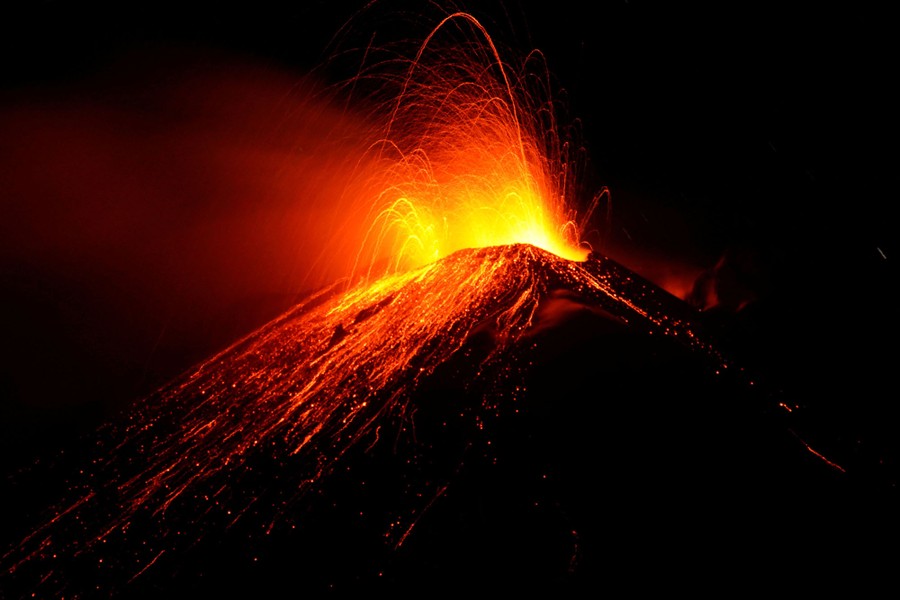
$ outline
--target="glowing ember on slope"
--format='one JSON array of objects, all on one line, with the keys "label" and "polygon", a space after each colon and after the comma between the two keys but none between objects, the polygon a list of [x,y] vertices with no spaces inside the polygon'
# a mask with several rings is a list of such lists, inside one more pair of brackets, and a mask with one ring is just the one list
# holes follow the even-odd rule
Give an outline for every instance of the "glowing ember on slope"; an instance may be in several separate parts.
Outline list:
[{"label": "glowing ember on slope", "polygon": [[[465,384],[498,390],[497,397],[484,397],[482,409],[498,411],[504,394],[516,394],[515,380],[525,366],[516,360],[525,347],[539,307],[555,290],[566,290],[637,328],[676,337],[722,366],[722,360],[688,322],[666,314],[667,295],[612,263],[594,258],[582,263],[565,261],[531,245],[514,245],[458,252],[428,266],[339,293],[335,288],[320,293],[201,365],[150,398],[122,424],[110,426],[102,437],[112,447],[101,447],[83,484],[71,486],[69,503],[60,504],[50,520],[4,557],[12,573],[27,579],[34,574],[49,593],[66,589],[68,572],[53,569],[64,558],[109,570],[113,586],[141,574],[165,553],[175,553],[195,543],[217,521],[228,527],[250,511],[270,531],[297,501],[337,467],[344,453],[362,443],[376,444],[381,427],[393,422],[412,437],[414,407],[408,404],[419,386],[459,352],[478,369]],[[277,463],[278,493],[271,497],[247,484],[260,457]],[[487,333],[491,343],[474,351],[472,337]]]}]

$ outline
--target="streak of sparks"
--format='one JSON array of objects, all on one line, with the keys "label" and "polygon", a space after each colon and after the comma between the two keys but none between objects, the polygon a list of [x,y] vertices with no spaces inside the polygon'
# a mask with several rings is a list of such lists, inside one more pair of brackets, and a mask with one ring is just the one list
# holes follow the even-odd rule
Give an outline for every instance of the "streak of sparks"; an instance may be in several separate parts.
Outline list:
[{"label": "streak of sparks", "polygon": [[846,473],[846,469],[828,458],[820,452],[816,450],[808,443],[804,440],[795,432],[791,430],[791,432],[809,452],[821,460],[830,467],[842,473]]},{"label": "streak of sparks", "polygon": [[828,465],[833,468],[843,473],[846,473],[846,471],[843,467],[827,458],[819,452],[814,449],[808,444],[804,443],[807,450],[822,460]]}]

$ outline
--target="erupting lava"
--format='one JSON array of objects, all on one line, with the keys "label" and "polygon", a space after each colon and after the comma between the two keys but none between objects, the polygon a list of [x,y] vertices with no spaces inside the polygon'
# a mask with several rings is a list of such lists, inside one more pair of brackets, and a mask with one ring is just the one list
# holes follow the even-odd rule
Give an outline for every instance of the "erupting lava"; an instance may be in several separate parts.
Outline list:
[{"label": "erupting lava", "polygon": [[[366,213],[370,225],[358,254],[356,269],[370,276],[418,267],[463,249],[520,243],[531,244],[571,260],[585,260],[589,250],[580,243],[581,231],[591,210],[577,223],[574,205],[577,148],[561,137],[547,74],[536,52],[517,69],[503,60],[489,34],[469,13],[455,13],[445,18],[432,30],[411,60],[397,59],[377,63],[352,80],[353,87],[376,84],[377,113],[389,115],[383,128],[375,128],[365,165],[347,189],[357,214]],[[383,74],[386,63],[395,75]]]},{"label": "erupting lava", "polygon": [[[499,412],[520,393],[519,377],[538,348],[532,336],[541,307],[560,291],[636,330],[682,341],[716,372],[731,366],[666,293],[590,251],[580,240],[600,193],[580,216],[572,207],[577,197],[578,149],[561,137],[546,71],[529,71],[541,58],[533,52],[519,69],[506,62],[481,24],[469,14],[455,12],[437,24],[411,59],[400,56],[365,67],[350,84],[356,94],[366,92],[381,116],[346,182],[344,197],[334,200],[363,223],[339,228],[327,253],[352,264],[351,277],[319,290],[280,317],[175,380],[99,432],[96,449],[47,519],[2,557],[4,569],[23,594],[78,595],[103,587],[113,594],[165,564],[178,566],[177,556],[219,527],[227,529],[248,518],[250,531],[263,537],[287,522],[303,521],[301,502],[315,491],[351,450],[404,440],[416,450],[414,395],[456,360],[475,367],[460,372],[461,388],[478,390],[481,412]],[[439,474],[409,486],[410,512],[390,522],[388,535],[395,545],[403,544],[418,516],[446,487],[446,476]]]}]

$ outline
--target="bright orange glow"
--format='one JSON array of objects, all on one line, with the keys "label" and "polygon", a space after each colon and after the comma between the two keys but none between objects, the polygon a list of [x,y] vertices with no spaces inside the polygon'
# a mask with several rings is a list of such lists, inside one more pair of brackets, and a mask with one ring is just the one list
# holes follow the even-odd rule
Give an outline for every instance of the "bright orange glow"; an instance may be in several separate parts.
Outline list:
[{"label": "bright orange glow", "polygon": [[[14,571],[35,569],[42,587],[67,587],[66,574],[41,564],[57,538],[74,535],[81,544],[73,553],[106,557],[118,543],[127,545],[142,518],[159,523],[134,551],[124,552],[116,561],[132,582],[181,549],[181,523],[200,531],[214,521],[230,526],[264,502],[265,490],[233,491],[256,476],[254,461],[268,456],[286,470],[284,483],[293,495],[274,499],[268,531],[353,448],[375,446],[385,422],[402,433],[413,428],[416,395],[440,369],[459,356],[475,368],[465,376],[465,387],[486,390],[479,409],[495,410],[509,385],[512,397],[525,392],[518,380],[536,343],[517,344],[533,332],[543,303],[558,288],[573,290],[623,321],[690,338],[688,326],[659,312],[653,291],[590,254],[579,238],[594,206],[575,220],[576,149],[561,137],[546,71],[536,52],[517,68],[505,62],[481,24],[468,14],[456,13],[439,22],[410,59],[378,61],[352,80],[351,101],[364,92],[372,110],[362,115],[339,110],[307,89],[296,112],[303,126],[289,153],[276,152],[284,185],[292,190],[299,217],[284,209],[256,222],[260,233],[297,224],[297,245],[312,293],[287,312],[165,385],[108,428],[110,454],[95,461],[97,490],[72,486],[50,520],[30,533],[15,550],[0,558]],[[392,520],[393,542],[401,546],[422,512]],[[436,475],[414,493],[437,500],[448,483]],[[91,511],[102,513],[97,527],[86,527],[82,515]],[[233,244],[231,258],[255,244]],[[327,246],[319,256],[310,248],[325,238]],[[326,275],[334,283],[316,287]]]},{"label": "bright orange glow", "polygon": [[[522,243],[534,245],[566,259],[583,261],[589,250],[579,243],[579,227],[566,205],[573,193],[571,147],[559,137],[546,74],[534,73],[539,56],[536,52],[515,72],[503,61],[491,37],[471,15],[457,12],[443,20],[428,36],[413,59],[399,62],[406,71],[399,77],[384,76],[381,64],[363,72],[357,80],[386,82],[387,101],[377,106],[384,118],[355,178],[347,190],[370,224],[357,258],[356,273],[372,276],[420,267],[463,249]],[[442,35],[455,39],[456,43],[443,43]],[[458,43],[461,32],[466,42]]]}]

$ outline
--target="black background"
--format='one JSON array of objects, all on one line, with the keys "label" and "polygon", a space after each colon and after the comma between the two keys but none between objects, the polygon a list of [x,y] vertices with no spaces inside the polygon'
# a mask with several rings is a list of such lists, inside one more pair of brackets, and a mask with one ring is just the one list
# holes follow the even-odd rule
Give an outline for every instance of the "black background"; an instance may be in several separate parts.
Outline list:
[{"label": "black background", "polygon": [[[559,2],[508,2],[471,9],[489,27],[513,27],[497,35],[522,50],[542,49],[571,114],[579,119],[590,164],[585,189],[610,188],[609,219],[596,225],[607,233],[597,248],[661,284],[698,275],[731,249],[749,250],[758,277],[752,282],[766,309],[752,337],[754,357],[777,369],[797,396],[847,420],[849,436],[872,437],[891,447],[895,444],[893,362],[896,326],[894,181],[893,57],[896,44],[885,9],[864,5],[769,3],[670,6],[664,9],[642,2]],[[92,317],[88,339],[80,331],[83,316],[63,292],[78,283],[34,278],[3,256],[4,336],[1,388],[5,463],[14,467],[45,447],[55,448],[97,424],[126,403],[276,313],[285,300],[226,320],[233,305],[211,307],[231,328],[197,327],[151,352],[158,337],[146,333],[139,307],[127,319]],[[221,50],[285,72],[303,74],[321,67],[333,34],[356,12],[360,3],[318,1],[292,4],[259,2],[216,6],[158,2],[108,6],[54,2],[31,3],[3,16],[1,110],[32,90],[60,90],[59,103],[66,102],[66,92],[136,49],[170,54],[198,48]],[[13,156],[15,140],[6,140],[3,157]],[[59,405],[50,398],[64,390],[70,400]],[[51,378],[53,385],[32,386],[35,377]],[[400,9],[415,14],[417,5],[399,5]]]}]

